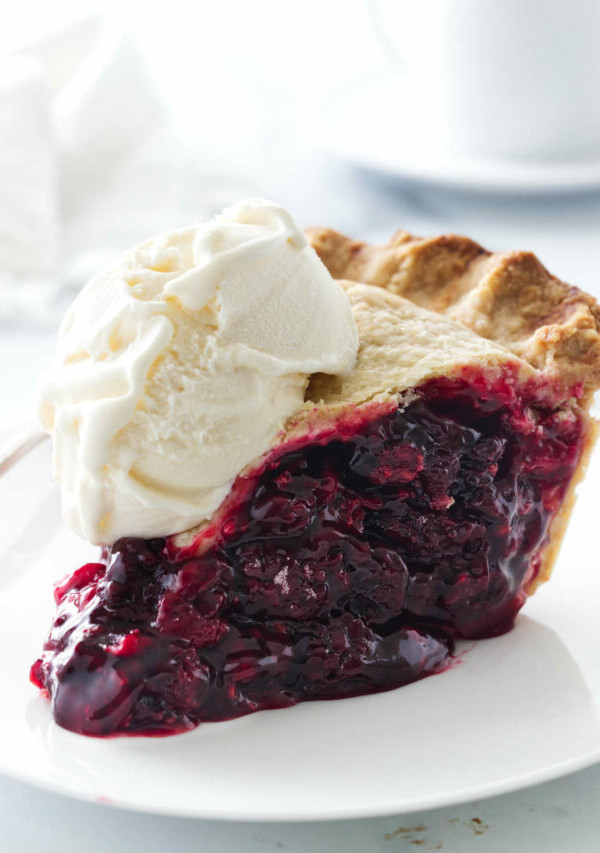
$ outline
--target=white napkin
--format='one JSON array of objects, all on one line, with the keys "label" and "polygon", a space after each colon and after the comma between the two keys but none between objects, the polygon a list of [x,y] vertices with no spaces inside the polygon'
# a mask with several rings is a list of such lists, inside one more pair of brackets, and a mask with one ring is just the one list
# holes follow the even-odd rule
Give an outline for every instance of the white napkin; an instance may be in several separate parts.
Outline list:
[{"label": "white napkin", "polygon": [[0,66],[0,285],[6,289],[20,278],[42,275],[52,269],[57,260],[58,238],[58,213],[57,160],[53,137],[49,98],[41,63],[19,57],[5,60]]},{"label": "white napkin", "polygon": [[[106,199],[129,160],[160,134],[166,110],[133,38],[111,18],[83,18],[67,28],[21,50],[0,63],[0,319],[25,311],[30,319],[47,316],[59,288],[69,284],[82,284],[98,262],[122,248],[133,212],[126,199],[107,211]],[[152,210],[133,204],[134,230],[146,235],[144,219],[152,220]],[[81,252],[92,244],[83,229],[97,228],[101,218],[100,253]],[[130,187],[131,195],[141,194],[139,188]]]}]

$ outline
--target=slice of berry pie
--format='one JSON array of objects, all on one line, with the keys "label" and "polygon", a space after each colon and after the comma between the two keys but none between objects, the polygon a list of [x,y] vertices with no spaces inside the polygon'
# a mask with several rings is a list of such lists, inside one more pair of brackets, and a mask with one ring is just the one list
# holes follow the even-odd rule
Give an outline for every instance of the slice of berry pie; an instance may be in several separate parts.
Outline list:
[{"label": "slice of berry pie", "polygon": [[530,253],[491,254],[459,236],[420,241],[400,232],[386,247],[369,247],[327,230],[311,230],[308,239],[349,298],[359,335],[358,359],[350,373],[312,372],[302,404],[262,455],[243,468],[212,515],[188,532],[151,538],[121,538],[103,550],[101,561],[80,568],[56,587],[57,612],[41,658],[32,667],[32,681],[49,693],[57,723],[87,735],[174,733],[267,708],[387,690],[448,668],[455,639],[492,637],[510,629],[528,594],[549,577],[595,434],[588,408],[600,380],[600,310],[591,297],[555,279]]}]

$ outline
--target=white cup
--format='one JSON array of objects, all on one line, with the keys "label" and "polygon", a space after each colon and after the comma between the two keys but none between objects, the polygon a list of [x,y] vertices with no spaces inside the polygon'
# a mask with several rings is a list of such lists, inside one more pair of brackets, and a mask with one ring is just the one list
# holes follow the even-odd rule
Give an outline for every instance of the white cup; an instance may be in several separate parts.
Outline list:
[{"label": "white cup", "polygon": [[437,145],[463,152],[533,160],[572,160],[600,155],[600,0],[376,0],[379,36],[399,61],[405,76],[400,105],[405,120],[420,121],[423,135],[434,135]]}]

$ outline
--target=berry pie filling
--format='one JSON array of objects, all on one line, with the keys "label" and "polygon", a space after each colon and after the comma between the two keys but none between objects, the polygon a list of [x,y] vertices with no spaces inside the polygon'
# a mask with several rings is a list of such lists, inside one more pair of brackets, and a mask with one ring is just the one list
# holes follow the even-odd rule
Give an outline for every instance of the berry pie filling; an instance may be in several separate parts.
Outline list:
[{"label": "berry pie filling", "polygon": [[49,693],[56,721],[65,728],[89,735],[168,734],[189,730],[204,721],[218,721],[311,699],[330,699],[392,689],[449,667],[455,639],[491,637],[508,631],[540,572],[552,523],[566,495],[586,440],[588,420],[576,401],[577,389],[564,396],[546,381],[520,382],[513,367],[501,371],[467,367],[453,377],[431,379],[395,403],[357,407],[334,427],[283,443],[261,459],[259,466],[239,476],[214,519],[183,547],[177,537],[150,539],[121,538],[95,563],[84,565],[56,586],[57,612],[41,658],[32,667],[31,680]]}]

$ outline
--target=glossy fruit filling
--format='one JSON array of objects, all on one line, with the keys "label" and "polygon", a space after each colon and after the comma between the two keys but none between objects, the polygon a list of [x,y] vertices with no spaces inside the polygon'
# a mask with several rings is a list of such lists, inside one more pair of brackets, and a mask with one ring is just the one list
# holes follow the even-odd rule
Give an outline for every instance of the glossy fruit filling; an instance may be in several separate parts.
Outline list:
[{"label": "glossy fruit filling", "polygon": [[327,433],[275,449],[253,473],[239,478],[217,520],[188,547],[178,550],[174,540],[120,539],[101,562],[85,565],[56,587],[57,613],[42,656],[32,667],[32,681],[49,693],[57,723],[87,735],[174,733],[192,728],[202,721],[223,720],[262,709],[391,689],[448,667],[455,638],[491,637],[509,629],[539,569],[551,519],[561,504],[579,458],[584,427],[576,405],[548,405],[549,388],[521,387],[511,373],[494,378],[471,370],[452,380],[435,379],[420,388],[409,404]]}]

